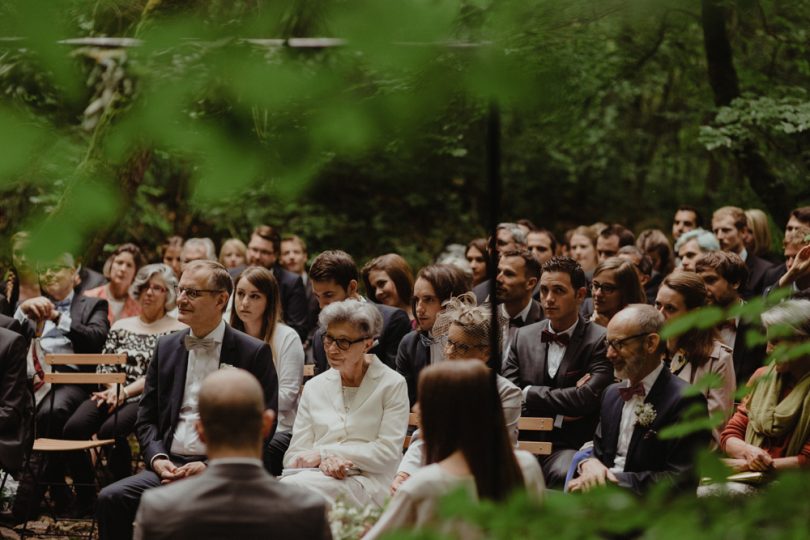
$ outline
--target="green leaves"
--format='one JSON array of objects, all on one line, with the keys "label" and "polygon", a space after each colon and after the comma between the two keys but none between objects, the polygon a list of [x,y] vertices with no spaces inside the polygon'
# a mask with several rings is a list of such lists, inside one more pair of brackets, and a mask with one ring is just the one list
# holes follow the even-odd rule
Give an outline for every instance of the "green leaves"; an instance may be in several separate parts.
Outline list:
[{"label": "green leaves", "polygon": [[711,306],[692,311],[671,320],[662,329],[661,336],[664,340],[682,335],[692,328],[707,329],[717,325],[726,319],[726,314],[722,309],[715,306]]}]

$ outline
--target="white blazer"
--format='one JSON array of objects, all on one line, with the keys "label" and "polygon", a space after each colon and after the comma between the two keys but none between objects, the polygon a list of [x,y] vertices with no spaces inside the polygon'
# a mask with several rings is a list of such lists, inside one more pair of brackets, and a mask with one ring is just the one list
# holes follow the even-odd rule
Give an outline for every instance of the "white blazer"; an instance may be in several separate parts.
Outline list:
[{"label": "white blazer", "polygon": [[381,490],[386,494],[395,474],[402,454],[402,448],[408,425],[409,405],[406,380],[400,374],[385,365],[374,355],[349,409],[344,404],[340,372],[332,368],[310,380],[304,387],[293,429],[292,440],[284,458],[284,466],[289,467],[299,453],[318,449],[323,456],[334,455],[350,460],[362,473],[357,478],[369,493]]}]

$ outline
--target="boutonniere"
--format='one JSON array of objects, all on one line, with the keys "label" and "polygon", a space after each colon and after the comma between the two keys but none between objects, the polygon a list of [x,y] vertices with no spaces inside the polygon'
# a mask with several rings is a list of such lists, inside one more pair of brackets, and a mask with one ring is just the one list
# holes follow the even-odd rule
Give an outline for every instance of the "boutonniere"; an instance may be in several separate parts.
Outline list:
[{"label": "boutonniere", "polygon": [[636,418],[635,425],[644,428],[649,428],[652,424],[656,417],[656,412],[652,404],[644,402],[646,403],[640,403],[636,405],[634,411]]},{"label": "boutonniere", "polygon": [[218,366],[220,370],[225,369],[234,369],[236,368],[232,365],[227,363],[222,363]]}]

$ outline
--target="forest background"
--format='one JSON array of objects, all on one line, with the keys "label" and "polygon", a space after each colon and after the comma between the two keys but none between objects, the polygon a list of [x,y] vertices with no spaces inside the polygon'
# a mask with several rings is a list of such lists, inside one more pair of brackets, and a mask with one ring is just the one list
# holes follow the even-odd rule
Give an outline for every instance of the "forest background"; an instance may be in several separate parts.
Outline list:
[{"label": "forest background", "polygon": [[[497,105],[501,123],[502,219],[526,217],[558,234],[580,223],[619,221],[633,228],[668,227],[676,206],[691,203],[706,213],[723,204],[764,208],[781,230],[790,208],[810,201],[808,130],[810,126],[810,1],[472,0],[276,0],[95,0],[28,1],[8,0],[0,10],[0,239],[24,228],[34,232],[34,256],[69,248],[97,267],[113,244],[134,239],[151,251],[169,235],[247,238],[253,224],[268,223],[306,238],[311,252],[340,247],[361,261],[389,250],[403,254],[415,268],[431,260],[447,244],[487,234],[486,130],[489,105]],[[109,46],[75,39],[102,36],[138,39]],[[289,38],[339,38],[323,47]]]}]

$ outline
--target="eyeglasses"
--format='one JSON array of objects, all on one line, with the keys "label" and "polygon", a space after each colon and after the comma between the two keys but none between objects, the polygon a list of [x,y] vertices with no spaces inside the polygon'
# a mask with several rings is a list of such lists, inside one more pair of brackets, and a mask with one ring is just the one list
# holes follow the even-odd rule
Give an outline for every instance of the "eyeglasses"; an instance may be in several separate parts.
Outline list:
[{"label": "eyeglasses", "polygon": [[144,286],[143,291],[144,292],[151,290],[153,292],[157,294],[160,294],[165,293],[169,290],[167,288],[160,285],[149,284],[149,285]]},{"label": "eyeglasses", "polygon": [[452,348],[456,351],[462,354],[466,354],[472,349],[482,349],[488,346],[487,345],[479,344],[471,345],[458,342],[454,341],[449,338],[446,338],[446,348]]},{"label": "eyeglasses", "polygon": [[621,352],[625,345],[630,340],[649,335],[649,333],[642,333],[634,335],[619,339],[610,340],[605,337],[605,343],[607,349],[611,347],[618,352]]},{"label": "eyeglasses", "polygon": [[592,281],[591,288],[593,292],[600,290],[605,294],[610,294],[617,291],[618,287],[614,285],[608,284],[603,284],[596,281]]},{"label": "eyeglasses", "polygon": [[177,286],[175,289],[176,295],[178,298],[182,295],[185,294],[187,298],[193,301],[197,299],[204,293],[215,294],[224,291],[221,289],[198,289],[182,287]]},{"label": "eyeglasses", "polygon": [[348,351],[351,346],[355,344],[363,341],[370,338],[367,336],[361,337],[357,339],[353,340],[342,338],[335,338],[327,334],[322,334],[322,342],[325,348],[327,348],[333,344],[335,344],[340,350],[344,351]]}]

